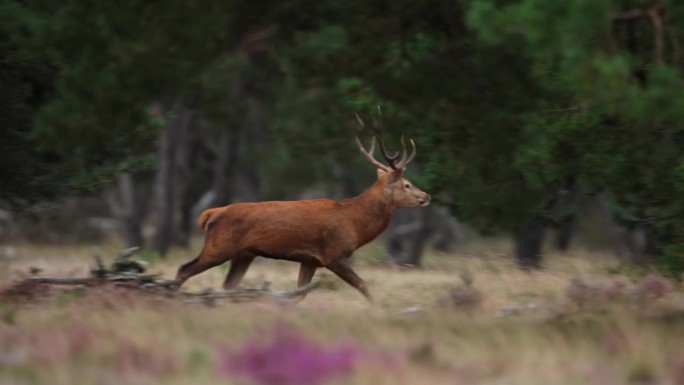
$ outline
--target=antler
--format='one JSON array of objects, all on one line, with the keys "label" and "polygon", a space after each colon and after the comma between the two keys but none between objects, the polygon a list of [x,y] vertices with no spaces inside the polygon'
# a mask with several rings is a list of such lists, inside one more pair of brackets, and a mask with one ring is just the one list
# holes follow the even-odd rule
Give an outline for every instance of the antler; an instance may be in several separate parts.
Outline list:
[{"label": "antler", "polygon": [[411,155],[410,155],[407,160],[406,155],[407,155],[406,151],[406,148],[404,140],[404,138],[402,135],[401,140],[403,151],[402,158],[397,165],[398,168],[405,169],[409,163],[413,160],[416,154],[416,148],[415,143],[413,139],[409,139],[410,144],[411,142],[412,150]]},{"label": "antler", "polygon": [[[394,170],[398,169],[396,162],[399,158],[399,154],[398,150],[394,155],[391,156],[387,154],[387,151],[385,147],[384,142],[381,137],[377,136],[380,146],[380,150],[383,157],[388,163],[390,167]],[[405,149],[404,147],[404,151],[405,153]]]},{"label": "antler", "polygon": [[[412,161],[416,154],[416,149],[414,139],[409,139],[412,146],[412,154],[407,158],[407,152],[403,135],[401,138],[402,148],[402,154],[401,159],[397,162],[400,153],[398,151],[393,155],[388,155],[383,139],[376,134],[372,140],[370,151],[366,151],[358,137],[355,138],[358,146],[363,155],[373,164],[377,167],[385,171],[405,169],[408,164]],[[389,167],[376,160],[373,155],[376,137],[380,145],[380,150],[383,157],[388,163]],[[365,124],[358,114],[354,114],[362,128],[365,128]]]},{"label": "antler", "polygon": [[370,151],[366,151],[359,138],[355,137],[356,142],[360,150],[365,157],[373,164],[378,168],[388,172],[390,171],[390,168],[376,160],[373,155],[375,144],[375,137],[373,137],[370,149]]}]

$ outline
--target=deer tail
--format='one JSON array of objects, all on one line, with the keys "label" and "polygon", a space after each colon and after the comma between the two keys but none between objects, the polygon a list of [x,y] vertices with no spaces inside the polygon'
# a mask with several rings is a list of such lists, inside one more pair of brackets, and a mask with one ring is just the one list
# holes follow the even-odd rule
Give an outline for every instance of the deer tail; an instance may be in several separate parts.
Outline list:
[{"label": "deer tail", "polygon": [[199,227],[204,231],[206,231],[210,220],[214,215],[220,208],[211,208],[213,209],[208,209],[202,212],[199,218],[198,223]]}]

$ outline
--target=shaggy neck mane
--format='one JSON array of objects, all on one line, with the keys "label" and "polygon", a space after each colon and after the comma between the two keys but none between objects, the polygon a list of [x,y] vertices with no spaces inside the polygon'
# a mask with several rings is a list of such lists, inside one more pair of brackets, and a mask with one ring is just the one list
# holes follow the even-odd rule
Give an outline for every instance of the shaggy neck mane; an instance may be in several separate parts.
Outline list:
[{"label": "shaggy neck mane", "polygon": [[352,219],[360,246],[369,242],[378,236],[381,232],[385,230],[389,224],[392,214],[395,209],[385,194],[384,187],[382,181],[377,181],[362,193],[356,197],[341,201],[340,203],[345,209],[350,211],[350,216]]}]

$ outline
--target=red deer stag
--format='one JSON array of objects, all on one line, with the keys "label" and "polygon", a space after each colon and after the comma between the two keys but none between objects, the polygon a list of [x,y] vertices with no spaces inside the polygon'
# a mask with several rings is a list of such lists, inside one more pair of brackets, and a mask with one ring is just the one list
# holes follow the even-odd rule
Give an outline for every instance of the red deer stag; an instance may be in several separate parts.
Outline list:
[{"label": "red deer stag", "polygon": [[[401,175],[415,155],[415,143],[411,139],[412,153],[408,158],[405,144],[402,137],[403,152],[401,160],[398,153],[388,156],[382,139],[378,137],[381,153],[389,166],[385,165],[374,158],[375,137],[372,142],[370,151],[366,151],[358,138],[355,138],[361,152],[377,169],[377,181],[357,197],[340,201],[326,199],[295,201],[277,201],[233,204],[204,211],[199,218],[199,225],[206,233],[204,246],[198,257],[180,267],[176,277],[176,283],[179,288],[187,279],[208,269],[230,260],[231,265],[222,287],[228,290],[236,287],[256,256],[300,262],[298,281],[299,287],[309,284],[318,267],[325,267],[359,291],[372,303],[372,297],[365,283],[346,262],[355,250],[376,238],[388,226],[394,209],[429,205],[431,196],[414,186]],[[303,299],[305,294],[296,299]]]}]

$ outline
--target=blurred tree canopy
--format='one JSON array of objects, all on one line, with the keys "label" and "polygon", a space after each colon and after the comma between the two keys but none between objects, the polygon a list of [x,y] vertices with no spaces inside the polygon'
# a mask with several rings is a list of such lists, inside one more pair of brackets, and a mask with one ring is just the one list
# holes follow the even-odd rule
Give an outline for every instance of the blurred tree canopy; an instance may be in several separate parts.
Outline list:
[{"label": "blurred tree canopy", "polygon": [[[526,57],[533,81],[542,88],[546,96],[537,101],[537,107],[527,113],[522,127],[524,142],[520,144],[514,162],[523,172],[526,185],[535,188],[567,186],[587,193],[610,192],[614,217],[629,227],[642,227],[654,242],[652,253],[663,254],[663,247],[676,245],[683,241],[681,186],[682,175],[684,94],[682,90],[682,62],[680,42],[684,32],[684,5],[678,2],[618,1],[583,1],[553,2],[531,0],[512,2],[475,1],[466,19],[484,43],[496,46],[520,45],[519,55]],[[676,253],[676,246],[669,251]]]},{"label": "blurred tree canopy", "polygon": [[265,198],[281,199],[314,182],[329,183],[364,169],[351,139],[357,132],[354,111],[370,122],[382,105],[382,129],[391,144],[402,134],[413,136],[418,144],[416,183],[431,192],[459,218],[485,231],[509,231],[515,234],[521,267],[539,268],[543,230],[573,219],[577,212],[571,196],[608,194],[615,218],[626,226],[644,229],[653,242],[653,254],[678,255],[684,244],[684,141],[684,95],[681,82],[684,5],[674,1],[624,0],[543,0],[309,1],[253,2],[241,1],[168,2],[3,1],[0,9],[3,140],[0,155],[3,186],[0,199],[47,198],[63,192],[100,188],[121,172],[155,167],[158,137],[177,117],[177,103],[198,113],[210,128],[200,134],[215,154],[221,152],[216,143],[221,132],[240,132],[250,142],[268,139],[261,147],[246,147],[240,158],[258,157]]}]

